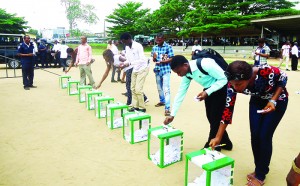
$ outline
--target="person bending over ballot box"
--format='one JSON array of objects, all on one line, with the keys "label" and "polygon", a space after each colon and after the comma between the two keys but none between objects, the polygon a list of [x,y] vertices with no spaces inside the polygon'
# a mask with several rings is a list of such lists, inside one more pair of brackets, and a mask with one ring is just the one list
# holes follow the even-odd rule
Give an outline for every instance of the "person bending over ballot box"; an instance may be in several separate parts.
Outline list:
[{"label": "person bending over ballot box", "polygon": [[[208,74],[204,74],[197,66],[197,60],[188,61],[183,55],[177,55],[172,58],[170,65],[172,70],[173,71],[183,78],[182,79],[179,89],[175,97],[172,110],[171,115],[165,118],[164,124],[168,124],[172,122],[185,96],[190,85],[192,78],[196,82],[204,87],[203,91],[197,95],[196,99],[199,101],[205,100],[206,114],[207,118],[210,124],[210,130],[208,140],[204,146],[205,148],[209,147],[210,140],[214,138],[217,133],[219,127],[222,114],[226,102],[227,80],[226,76],[224,74],[224,70],[216,63],[214,59],[210,58],[202,58],[201,63],[202,69]],[[220,142],[227,145],[221,147],[217,147],[216,150],[220,151],[222,148],[227,150],[231,150],[233,146],[231,141],[226,131]]]},{"label": "person bending over ballot box", "polygon": [[244,61],[235,61],[229,65],[225,73],[229,82],[227,92],[227,102],[223,113],[218,132],[215,138],[211,140],[210,145],[213,148],[220,143],[224,132],[228,124],[232,123],[232,118],[236,97],[236,93],[241,93],[252,96],[251,97],[249,104],[250,129],[251,135],[251,143],[254,160],[255,168],[254,172],[247,175],[248,183],[245,185],[252,186],[259,186],[264,184],[264,181],[269,171],[269,166],[272,154],[272,139],[275,131],[286,110],[288,102],[288,93],[286,89],[287,75],[282,71],[279,68],[267,65],[261,65],[252,67],[251,65]]}]

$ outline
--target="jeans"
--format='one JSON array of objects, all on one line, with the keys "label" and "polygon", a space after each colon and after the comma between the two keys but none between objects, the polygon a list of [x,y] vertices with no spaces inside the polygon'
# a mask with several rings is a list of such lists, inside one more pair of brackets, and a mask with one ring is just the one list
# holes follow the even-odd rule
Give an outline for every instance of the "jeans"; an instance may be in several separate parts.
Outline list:
[{"label": "jeans", "polygon": [[60,58],[60,64],[63,68],[64,71],[67,66],[66,63],[67,58]]},{"label": "jeans", "polygon": [[260,114],[256,111],[262,109],[267,105],[268,100],[264,100],[256,97],[251,97],[250,101],[249,110],[250,123],[251,141],[252,149],[254,157],[255,168],[255,172],[256,176],[259,180],[265,180],[266,175],[269,171],[269,166],[272,154],[272,140],[275,130],[283,116],[287,108],[288,100],[284,101],[277,101],[276,111],[268,114]]},{"label": "jeans", "polygon": [[156,74],[156,81],[159,97],[160,102],[165,104],[165,110],[170,110],[170,75],[172,74],[168,73],[165,73],[167,74],[159,75],[161,74]]},{"label": "jeans", "polygon": [[127,70],[126,73],[126,82],[127,98],[127,105],[130,105],[132,103],[132,99],[131,84],[131,77],[133,69],[132,67],[131,69]]},{"label": "jeans", "polygon": [[[111,81],[116,81],[114,79],[115,73],[118,68],[118,67],[113,66],[112,74]],[[120,77],[121,72],[120,69],[117,73],[117,81],[120,81],[121,80]]]}]

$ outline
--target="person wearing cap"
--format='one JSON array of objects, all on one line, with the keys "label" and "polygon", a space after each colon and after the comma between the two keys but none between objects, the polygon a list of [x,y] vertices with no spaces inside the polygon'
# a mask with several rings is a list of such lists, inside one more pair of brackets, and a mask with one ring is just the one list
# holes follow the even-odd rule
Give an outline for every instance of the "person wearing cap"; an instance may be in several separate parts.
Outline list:
[{"label": "person wearing cap", "polygon": [[298,62],[299,53],[297,41],[296,43],[295,41],[291,51],[292,56],[291,57],[291,63],[292,71],[297,71],[298,69],[297,70]]},{"label": "person wearing cap", "polygon": [[228,84],[226,104],[225,107],[216,137],[210,141],[210,146],[213,148],[220,143],[223,135],[227,126],[232,123],[233,112],[237,93],[240,93],[251,96],[249,104],[249,113],[251,140],[252,151],[254,156],[255,171],[247,175],[248,186],[257,186],[263,185],[267,174],[268,174],[272,153],[272,141],[273,135],[277,127],[285,113],[288,103],[288,93],[286,88],[287,80],[287,75],[277,67],[267,65],[253,66],[244,61],[235,61],[230,63],[225,72],[225,74],[229,82]]}]

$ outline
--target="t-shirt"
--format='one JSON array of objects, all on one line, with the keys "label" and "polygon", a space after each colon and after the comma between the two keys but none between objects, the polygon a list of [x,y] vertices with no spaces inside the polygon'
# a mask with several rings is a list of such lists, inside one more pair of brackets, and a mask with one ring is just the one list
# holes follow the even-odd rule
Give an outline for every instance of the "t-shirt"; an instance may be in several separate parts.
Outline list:
[{"label": "t-shirt", "polygon": [[194,52],[196,50],[200,50],[201,52],[202,48],[201,45],[194,45],[192,48],[192,52]]},{"label": "t-shirt", "polygon": [[60,47],[61,55],[60,53],[60,58],[64,58],[64,59],[68,57],[67,50],[69,47],[66,45],[61,45]]},{"label": "t-shirt", "polygon": [[290,49],[290,45],[285,44],[285,45],[282,46],[282,51],[283,49],[282,53],[282,56],[289,56]]}]

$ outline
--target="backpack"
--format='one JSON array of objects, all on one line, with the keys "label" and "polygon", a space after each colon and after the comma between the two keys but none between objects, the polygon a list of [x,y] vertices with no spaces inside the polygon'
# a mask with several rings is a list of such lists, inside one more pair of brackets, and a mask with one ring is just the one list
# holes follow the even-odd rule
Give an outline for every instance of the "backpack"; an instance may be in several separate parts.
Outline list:
[{"label": "backpack", "polygon": [[193,60],[197,59],[196,63],[198,68],[203,74],[208,75],[210,75],[202,68],[201,64],[202,58],[209,58],[214,59],[217,64],[225,71],[227,69],[228,65],[228,64],[220,54],[214,50],[210,48],[199,51],[201,50],[195,50],[194,54],[192,56],[192,60]]}]

